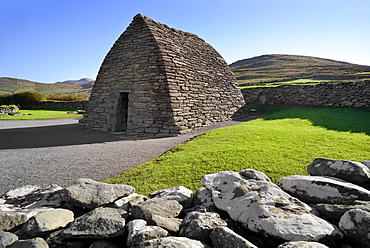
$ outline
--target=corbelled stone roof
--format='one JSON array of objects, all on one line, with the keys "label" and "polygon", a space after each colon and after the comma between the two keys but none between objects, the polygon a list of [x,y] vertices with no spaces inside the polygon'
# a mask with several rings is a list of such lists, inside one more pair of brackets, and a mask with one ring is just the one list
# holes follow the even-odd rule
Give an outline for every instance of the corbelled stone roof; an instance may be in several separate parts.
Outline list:
[{"label": "corbelled stone roof", "polygon": [[[91,95],[89,106],[82,122],[85,126],[110,131],[126,131],[130,133],[171,134],[181,134],[212,123],[230,119],[244,104],[244,100],[233,73],[221,55],[210,45],[196,35],[171,28],[164,24],[159,23],[138,13],[126,30],[117,40],[107,55],[101,67]],[[124,118],[119,112],[123,105],[127,108]],[[123,117],[125,124],[124,130],[119,127]],[[125,103],[121,104],[122,98],[127,98]]]}]

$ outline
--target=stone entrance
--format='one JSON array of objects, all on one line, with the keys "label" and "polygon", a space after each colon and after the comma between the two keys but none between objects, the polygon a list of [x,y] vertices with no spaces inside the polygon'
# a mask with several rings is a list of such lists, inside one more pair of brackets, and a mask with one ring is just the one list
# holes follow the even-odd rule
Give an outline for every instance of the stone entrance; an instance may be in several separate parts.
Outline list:
[{"label": "stone entrance", "polygon": [[114,129],[114,131],[118,132],[125,131],[127,130],[128,112],[129,93],[127,92],[121,92],[118,99],[117,112],[117,118],[116,125]]},{"label": "stone entrance", "polygon": [[143,134],[180,134],[189,132],[197,128],[214,123],[231,119],[240,108],[244,107],[244,99],[231,70],[220,54],[210,45],[196,35],[171,28],[138,13],[134,18],[131,24],[118,39],[106,56],[102,64],[89,101],[86,108],[86,113],[80,123],[87,127],[108,131],[114,131]]}]

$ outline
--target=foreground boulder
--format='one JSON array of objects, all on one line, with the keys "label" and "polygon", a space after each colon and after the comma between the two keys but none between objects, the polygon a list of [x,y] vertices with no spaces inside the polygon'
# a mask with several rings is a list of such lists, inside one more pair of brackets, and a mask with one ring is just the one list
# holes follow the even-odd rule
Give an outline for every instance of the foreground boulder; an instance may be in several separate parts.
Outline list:
[{"label": "foreground boulder", "polygon": [[366,166],[366,167],[370,169],[370,160],[367,160],[360,162]]},{"label": "foreground boulder", "polygon": [[321,158],[316,158],[307,168],[308,173],[312,176],[326,176],[338,178],[356,184],[362,184],[370,179],[370,169],[363,163],[345,160],[337,160]]},{"label": "foreground boulder", "polygon": [[211,248],[208,245],[200,241],[191,239],[184,237],[164,237],[166,238],[155,239],[144,242],[139,245],[138,248],[166,248],[170,247],[183,248]]},{"label": "foreground boulder", "polygon": [[138,204],[132,207],[131,212],[132,218],[135,219],[143,219],[147,220],[151,218],[151,215],[158,215],[167,218],[173,218],[177,217],[180,213],[183,207],[175,200],[163,200],[159,201],[146,201]]},{"label": "foreground boulder", "polygon": [[214,228],[210,235],[212,242],[214,248],[236,248],[234,247],[243,248],[256,248],[258,247],[251,243],[250,242],[227,227],[217,227],[215,228]]},{"label": "foreground boulder", "polygon": [[118,237],[123,235],[125,231],[125,221],[129,214],[124,210],[112,208],[97,208],[75,219],[68,228],[67,228],[61,233],[62,237],[67,238],[89,238],[93,239],[112,238]]},{"label": "foreground boulder", "polygon": [[192,212],[187,214],[182,223],[181,226],[180,236],[187,237],[193,239],[204,241],[208,240],[210,234],[214,228],[222,226],[227,226],[227,223],[223,220],[221,218],[217,213],[209,213]]},{"label": "foreground boulder", "polygon": [[113,243],[106,240],[100,240],[95,242],[88,248],[120,248],[114,244]]},{"label": "foreground boulder", "polygon": [[23,226],[22,231],[28,236],[32,237],[36,237],[43,234],[43,233],[55,230],[66,226],[66,225],[74,220],[74,214],[72,211],[64,209],[56,209],[40,213],[30,218]]},{"label": "foreground boulder", "polygon": [[108,206],[122,209],[128,212],[131,208],[131,207],[147,200],[147,198],[146,196],[135,193],[133,193],[125,197],[119,199],[115,201],[111,204]]},{"label": "foreground boulder", "polygon": [[328,204],[322,203],[314,204],[310,204],[310,206],[317,210],[320,214],[320,216],[326,219],[331,221],[333,223],[337,224],[344,213],[352,209],[359,209],[370,212],[370,201],[354,201],[353,203],[349,204]]},{"label": "foreground boulder", "polygon": [[3,208],[1,209],[0,210],[0,232],[1,230],[5,231],[10,230],[26,222],[32,217],[42,212],[53,210],[49,208],[31,209],[8,208]]},{"label": "foreground boulder", "polygon": [[271,182],[271,179],[263,173],[259,171],[252,169],[246,169],[244,170],[239,172],[239,173],[243,178],[248,180],[249,179],[259,180],[264,181]]},{"label": "foreground boulder", "polygon": [[4,232],[0,231],[0,248],[3,248],[8,246],[12,244],[18,240],[18,236],[12,233],[8,232]]},{"label": "foreground boulder", "polygon": [[339,224],[340,229],[351,239],[356,243],[358,243],[362,247],[370,247],[370,233],[369,235],[370,227],[370,213],[359,209],[354,209],[346,212],[341,218]]},{"label": "foreground boulder", "polygon": [[183,207],[184,208],[188,208],[191,206],[192,202],[192,198],[193,192],[190,190],[182,186],[177,186],[175,187],[174,187],[157,191],[151,193],[149,196],[153,200],[175,200],[179,202]]},{"label": "foreground boulder", "polygon": [[227,212],[233,220],[240,222],[248,229],[255,232],[261,232],[266,235],[289,241],[320,241],[332,243],[344,236],[337,227],[311,213],[312,209],[308,205],[289,195],[282,190],[276,185],[270,182],[253,180],[246,180],[241,177],[239,173],[230,171],[225,171],[217,173],[203,176],[201,182],[204,186],[213,191],[212,196],[215,203],[216,207]]},{"label": "foreground boulder", "polygon": [[173,233],[177,233],[180,229],[180,224],[181,224],[183,220],[182,219],[174,218],[168,218],[164,217],[154,214],[152,214],[148,220],[148,224],[151,225],[153,225],[161,227]]},{"label": "foreground boulder", "polygon": [[207,211],[212,212],[216,212],[216,210],[217,210],[212,197],[212,191],[204,187],[197,189],[194,193],[194,195],[192,205],[192,210]]},{"label": "foreground boulder", "polygon": [[94,181],[90,179],[79,179],[75,184],[68,187],[64,189],[62,193],[62,197],[70,204],[77,207],[84,207],[92,209],[111,203],[118,199],[129,195],[134,193],[135,189],[131,186],[120,184],[110,184],[99,182]]},{"label": "foreground boulder", "polygon": [[319,203],[342,204],[348,204],[352,203],[356,200],[370,201],[370,191],[357,185],[339,179],[326,177],[316,176],[308,176],[294,175],[281,178],[278,180],[277,185],[290,194],[294,196],[307,203]]},{"label": "foreground boulder", "polygon": [[49,248],[49,246],[43,238],[41,238],[37,237],[37,238],[25,240],[20,240],[13,243],[12,245],[6,247],[9,248]]},{"label": "foreground boulder", "polygon": [[5,204],[9,204],[25,209],[33,209],[46,207],[50,207],[54,208],[63,207],[64,202],[60,194],[63,188],[57,185],[51,185],[46,187],[32,186],[26,186],[11,190],[4,194]]},{"label": "foreground boulder", "polygon": [[314,242],[299,241],[296,241],[292,242],[287,242],[278,246],[278,248],[327,248],[329,247],[325,245],[320,243]]},{"label": "foreground boulder", "polygon": [[147,222],[144,220],[138,219],[132,221],[128,223],[127,227],[128,231],[127,246],[130,247],[134,247],[148,240],[156,239],[168,236],[168,232],[162,228],[157,226],[147,226]]}]

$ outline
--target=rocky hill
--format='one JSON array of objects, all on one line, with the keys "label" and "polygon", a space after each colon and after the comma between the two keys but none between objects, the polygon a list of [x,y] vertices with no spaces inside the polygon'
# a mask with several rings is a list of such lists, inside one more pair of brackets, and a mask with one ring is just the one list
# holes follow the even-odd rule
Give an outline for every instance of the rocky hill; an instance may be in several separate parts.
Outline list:
[{"label": "rocky hill", "polygon": [[81,93],[90,94],[95,81],[90,79],[90,81],[86,78],[78,80],[68,80],[63,82],[59,82],[51,84],[45,83],[40,83],[21,79],[5,77],[0,77],[0,93],[11,94],[24,91],[35,91],[46,94],[64,94]]},{"label": "rocky hill", "polygon": [[354,81],[370,79],[370,66],[358,65],[345,62],[308,56],[288,55],[273,54],[269,55],[264,55],[246,59],[240,60],[230,65],[240,85],[245,85],[258,84],[278,82],[301,79],[339,80]]}]

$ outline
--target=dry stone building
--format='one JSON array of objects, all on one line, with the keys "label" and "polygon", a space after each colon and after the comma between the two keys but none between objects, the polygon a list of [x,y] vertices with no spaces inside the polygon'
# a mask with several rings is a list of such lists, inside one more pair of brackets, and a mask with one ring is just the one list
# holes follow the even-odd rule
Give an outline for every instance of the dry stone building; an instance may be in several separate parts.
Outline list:
[{"label": "dry stone building", "polygon": [[138,13],[129,26],[113,45],[102,64],[89,101],[84,118],[81,120],[81,124],[91,128],[117,132],[159,134],[181,134],[209,124],[230,119],[244,106],[244,99],[231,70],[220,54],[210,45],[196,35],[171,28]]}]

